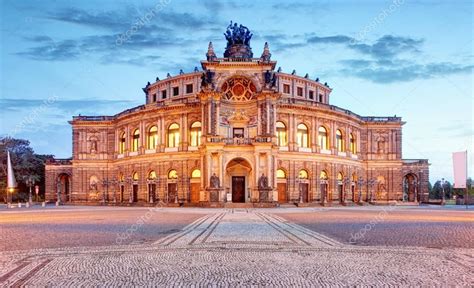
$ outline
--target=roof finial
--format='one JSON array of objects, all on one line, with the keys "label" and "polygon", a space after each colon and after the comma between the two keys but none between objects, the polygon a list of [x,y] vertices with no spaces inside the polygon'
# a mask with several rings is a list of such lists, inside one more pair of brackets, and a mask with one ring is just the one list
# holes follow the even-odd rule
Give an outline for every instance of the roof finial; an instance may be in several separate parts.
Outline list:
[{"label": "roof finial", "polygon": [[216,59],[217,58],[213,48],[213,46],[212,42],[209,42],[208,49],[207,54],[206,52],[207,61],[212,61]]},{"label": "roof finial", "polygon": [[264,61],[270,61],[271,55],[269,48],[268,42],[265,42],[264,47],[263,54],[262,52],[261,59]]}]

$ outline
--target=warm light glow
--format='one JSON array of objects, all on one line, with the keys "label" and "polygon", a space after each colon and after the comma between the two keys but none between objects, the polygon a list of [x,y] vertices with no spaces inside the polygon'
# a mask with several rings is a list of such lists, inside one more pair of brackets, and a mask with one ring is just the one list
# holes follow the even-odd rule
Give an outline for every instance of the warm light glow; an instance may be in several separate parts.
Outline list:
[{"label": "warm light glow", "polygon": [[132,150],[133,152],[137,152],[138,151],[139,143],[140,134],[139,129],[135,129],[133,134],[132,143]]},{"label": "warm light glow", "polygon": [[196,169],[192,171],[191,177],[194,178],[200,178],[201,176],[201,171],[198,169]]},{"label": "warm light glow", "polygon": [[125,132],[122,132],[119,139],[119,154],[123,154],[125,151],[126,136]]},{"label": "warm light glow", "polygon": [[170,125],[168,129],[168,147],[178,147],[180,139],[180,130],[179,132],[180,127],[178,124],[174,123]]},{"label": "warm light glow", "polygon": [[151,171],[150,172],[148,176],[148,179],[153,180],[157,178],[156,172],[153,170]]},{"label": "warm light glow", "polygon": [[308,173],[307,171],[303,169],[304,170],[300,170],[299,173],[299,178],[302,179],[308,179],[309,177],[308,178]]},{"label": "warm light glow", "polygon": [[320,175],[320,179],[322,180],[326,180],[328,179],[328,175],[326,171],[322,170],[324,171],[321,171]]},{"label": "warm light glow", "polygon": [[195,122],[191,125],[190,134],[190,145],[194,147],[200,146],[201,142],[201,122]]},{"label": "warm light glow", "polygon": [[132,179],[135,181],[138,181],[139,180],[139,176],[138,172],[134,172],[136,173],[133,173]]},{"label": "warm light glow", "polygon": [[280,146],[286,146],[288,145],[287,140],[287,133],[285,124],[282,122],[278,121],[277,123],[276,121],[276,127],[277,141],[278,141],[277,145]]},{"label": "warm light glow", "polygon": [[350,137],[350,150],[352,154],[356,154],[357,152],[356,143],[354,135],[351,133],[349,137]]},{"label": "warm light glow", "polygon": [[280,179],[286,179],[286,174],[284,170],[280,169],[278,169],[276,173],[277,178]]},{"label": "warm light glow", "polygon": [[297,127],[297,143],[298,147],[308,148],[309,147],[308,134],[308,129],[306,125],[304,124],[299,124]]},{"label": "warm light glow", "polygon": [[324,150],[328,150],[328,133],[326,128],[322,126],[320,126],[318,132],[318,140],[320,147],[320,149]]},{"label": "warm light glow", "polygon": [[158,130],[157,126],[153,126],[149,128],[148,134],[147,145],[148,149],[156,149],[157,144],[158,140]]},{"label": "warm light glow", "polygon": [[339,152],[343,152],[345,151],[343,135],[341,131],[341,130],[338,129],[336,132],[336,141],[337,149]]},{"label": "warm light glow", "polygon": [[173,169],[174,170],[170,170],[168,173],[168,179],[176,179],[178,178],[177,171]]}]

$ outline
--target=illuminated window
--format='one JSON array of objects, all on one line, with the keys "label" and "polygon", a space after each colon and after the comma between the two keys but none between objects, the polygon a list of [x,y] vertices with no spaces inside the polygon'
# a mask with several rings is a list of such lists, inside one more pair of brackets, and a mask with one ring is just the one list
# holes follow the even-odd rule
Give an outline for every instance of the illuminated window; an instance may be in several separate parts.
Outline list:
[{"label": "illuminated window", "polygon": [[138,181],[139,180],[139,176],[138,172],[134,172],[136,173],[133,173],[132,177],[133,181]]},{"label": "illuminated window", "polygon": [[285,124],[283,122],[277,121],[276,124],[277,141],[278,141],[277,145],[280,146],[286,146],[288,145],[287,138],[287,133]]},{"label": "illuminated window", "polygon": [[277,180],[278,179],[286,179],[286,174],[284,170],[280,169],[278,169],[276,173]]},{"label": "illuminated window", "polygon": [[152,172],[151,170],[148,176],[148,179],[151,180],[155,180],[157,177],[156,173],[153,169]]},{"label": "illuminated window", "polygon": [[121,154],[125,153],[126,136],[126,134],[127,133],[123,132],[120,134],[119,141],[119,154]]},{"label": "illuminated window", "polygon": [[170,125],[168,129],[168,147],[178,147],[180,139],[179,125],[175,123],[174,123]]},{"label": "illuminated window", "polygon": [[198,169],[196,169],[192,171],[191,178],[200,178],[201,176],[201,171]]},{"label": "illuminated window", "polygon": [[352,154],[356,154],[357,153],[356,140],[353,134],[351,133],[349,137],[350,137],[350,150]]},{"label": "illuminated window", "polygon": [[343,181],[343,175],[340,171],[337,176],[337,180],[339,181]]},{"label": "illuminated window", "polygon": [[138,151],[140,135],[139,129],[135,129],[133,133],[132,142],[132,150],[133,152],[137,152]]},{"label": "illuminated window", "polygon": [[318,132],[318,140],[320,148],[320,149],[324,150],[328,150],[328,133],[326,128],[322,126],[320,126]]},{"label": "illuminated window", "polygon": [[337,149],[339,152],[343,152],[345,151],[344,146],[344,141],[342,131],[338,129],[336,132],[336,143]]},{"label": "illuminated window", "polygon": [[196,122],[192,123],[190,131],[190,145],[196,147],[200,145],[201,143],[201,122]]},{"label": "illuminated window", "polygon": [[157,126],[153,126],[149,128],[148,132],[147,145],[148,149],[156,149],[158,137],[158,131]]},{"label": "illuminated window", "polygon": [[168,179],[176,179],[178,178],[177,171],[173,169],[174,170],[170,170],[168,173]]},{"label": "illuminated window", "polygon": [[298,176],[299,179],[308,179],[309,177],[308,178],[308,173],[307,171],[303,169],[304,170],[300,170]]},{"label": "illuminated window", "polygon": [[320,174],[320,179],[323,180],[328,180],[328,175],[326,171],[322,170]]},{"label": "illuminated window", "polygon": [[297,127],[297,144],[299,147],[308,148],[309,146],[308,130],[307,126],[303,124],[299,124]]}]

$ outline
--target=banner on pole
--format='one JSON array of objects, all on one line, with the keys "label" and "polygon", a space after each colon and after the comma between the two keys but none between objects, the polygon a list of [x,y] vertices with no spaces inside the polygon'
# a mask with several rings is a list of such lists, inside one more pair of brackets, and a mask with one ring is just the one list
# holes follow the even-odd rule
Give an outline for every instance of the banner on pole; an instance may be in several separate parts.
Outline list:
[{"label": "banner on pole", "polygon": [[454,152],[453,155],[453,159],[454,179],[454,188],[466,188],[467,174],[467,151],[462,151],[464,152]]}]

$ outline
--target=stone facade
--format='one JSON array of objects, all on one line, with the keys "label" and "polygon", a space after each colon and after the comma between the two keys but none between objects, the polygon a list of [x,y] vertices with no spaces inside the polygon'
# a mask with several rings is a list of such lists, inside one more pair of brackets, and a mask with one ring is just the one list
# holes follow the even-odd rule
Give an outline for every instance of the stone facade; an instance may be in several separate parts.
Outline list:
[{"label": "stone facade", "polygon": [[[57,202],[58,195],[64,201],[87,203],[153,203],[159,201],[167,203],[207,203],[211,201],[256,202],[263,201],[260,194],[265,192],[265,201],[285,203],[334,203],[403,201],[418,202],[428,197],[428,160],[402,160],[402,127],[405,123],[398,117],[365,117],[329,104],[332,88],[315,80],[281,72],[272,60],[267,43],[261,58],[249,58],[252,53],[243,53],[246,44],[239,44],[238,50],[228,45],[226,58],[217,58],[210,43],[206,60],[201,61],[202,71],[183,73],[147,84],[145,88],[146,104],[126,110],[113,116],[74,116],[72,120],[73,152],[71,161],[51,161],[46,166],[46,199]],[[258,185],[260,177],[266,177],[267,186],[263,191]],[[238,51],[238,57],[232,57],[233,50]],[[210,185],[213,174],[216,186]]]}]

